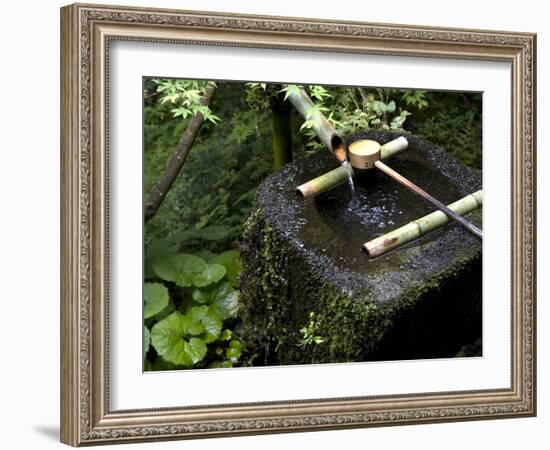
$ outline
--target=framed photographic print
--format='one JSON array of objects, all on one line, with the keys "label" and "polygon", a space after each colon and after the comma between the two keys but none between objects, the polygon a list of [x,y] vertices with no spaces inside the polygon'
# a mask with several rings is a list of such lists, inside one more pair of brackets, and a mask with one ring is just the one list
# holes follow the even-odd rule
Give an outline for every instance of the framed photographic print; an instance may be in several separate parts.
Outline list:
[{"label": "framed photographic print", "polygon": [[535,137],[536,35],[528,33],[457,29],[75,4],[61,9],[62,167],[62,319],[61,440],[69,445],[83,445],[528,416],[536,414],[535,345]]}]

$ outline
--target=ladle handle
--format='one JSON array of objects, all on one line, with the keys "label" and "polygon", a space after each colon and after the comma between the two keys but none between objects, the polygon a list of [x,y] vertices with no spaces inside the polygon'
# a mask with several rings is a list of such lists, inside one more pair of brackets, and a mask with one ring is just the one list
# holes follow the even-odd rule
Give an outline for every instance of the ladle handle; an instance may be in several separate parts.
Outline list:
[{"label": "ladle handle", "polygon": [[376,161],[374,166],[401,184],[431,203],[444,213],[449,217],[454,220],[473,234],[482,239],[482,232],[480,229],[463,217],[454,212],[450,208],[433,197],[428,193],[389,167],[381,161]]}]

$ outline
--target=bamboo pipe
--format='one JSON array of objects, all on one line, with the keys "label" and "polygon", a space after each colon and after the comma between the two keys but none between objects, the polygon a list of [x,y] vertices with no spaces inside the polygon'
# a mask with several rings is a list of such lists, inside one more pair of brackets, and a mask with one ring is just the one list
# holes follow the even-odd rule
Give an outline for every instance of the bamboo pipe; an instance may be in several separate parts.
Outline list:
[{"label": "bamboo pipe", "polygon": [[[411,222],[397,229],[363,244],[363,248],[367,251],[370,257],[374,257],[379,256],[443,226],[450,220],[448,216],[441,211],[436,211],[421,218]],[[449,205],[448,208],[457,214],[464,215],[482,206],[483,197],[481,189]]]},{"label": "bamboo pipe", "polygon": [[[383,159],[391,157],[405,150],[408,146],[408,141],[402,136],[397,138],[381,146],[375,141],[364,140],[356,141],[350,145],[350,165],[345,158],[344,163],[340,166],[301,185],[296,188],[296,192],[302,195],[305,199],[310,198],[344,183],[348,180],[348,174],[355,177],[355,172],[353,168],[361,170],[373,167],[373,164],[368,165],[368,161],[373,161],[371,151],[377,153],[378,157]],[[331,149],[340,161],[339,155],[342,151],[343,145],[342,139],[334,133],[331,139]],[[366,146],[370,147],[367,149],[363,148]],[[351,152],[352,147],[355,151]],[[368,143],[375,143],[376,145]]]},{"label": "bamboo pipe", "polygon": [[331,141],[336,132],[334,126],[330,124],[324,115],[320,111],[313,117],[308,116],[308,111],[311,111],[314,106],[314,103],[302,87],[299,87],[298,89],[290,91],[288,98],[290,102],[304,118],[304,119],[313,121],[312,127],[319,138],[328,148],[332,150],[332,145]]}]

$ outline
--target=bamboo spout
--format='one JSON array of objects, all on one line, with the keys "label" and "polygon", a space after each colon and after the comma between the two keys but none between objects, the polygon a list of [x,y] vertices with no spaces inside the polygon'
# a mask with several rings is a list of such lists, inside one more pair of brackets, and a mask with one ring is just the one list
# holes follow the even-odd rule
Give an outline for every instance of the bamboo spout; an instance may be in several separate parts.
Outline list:
[{"label": "bamboo spout", "polygon": [[[370,257],[374,257],[379,256],[443,226],[450,220],[448,216],[441,211],[436,211],[421,218],[411,222],[406,225],[363,244],[363,248],[367,251]],[[449,205],[448,208],[460,215],[466,214],[482,206],[482,191],[480,190],[461,199]]]},{"label": "bamboo spout", "polygon": [[[350,145],[350,163],[347,167],[343,165],[301,185],[296,188],[297,193],[301,194],[305,199],[310,198],[344,183],[348,180],[348,170],[351,177],[355,176],[355,172],[350,165],[359,170],[363,169],[372,168],[374,160],[369,149],[369,156],[360,154],[366,152],[357,151],[356,155],[352,155],[352,146],[356,144],[368,142],[377,144],[376,159],[383,159],[391,157],[405,150],[408,146],[408,141],[402,136],[397,138],[381,146],[374,141],[358,141]],[[331,149],[341,163],[342,161],[347,162],[345,158],[345,152],[342,139],[338,135],[332,134],[330,142]],[[366,161],[370,161],[370,166]]]}]

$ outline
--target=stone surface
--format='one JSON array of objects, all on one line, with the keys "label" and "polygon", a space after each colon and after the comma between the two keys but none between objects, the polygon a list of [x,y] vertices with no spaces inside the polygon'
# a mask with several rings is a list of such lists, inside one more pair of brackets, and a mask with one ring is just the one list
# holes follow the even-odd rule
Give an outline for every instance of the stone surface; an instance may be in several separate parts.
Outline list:
[{"label": "stone surface", "polygon": [[[338,163],[328,151],[322,150],[312,157],[296,161],[266,179],[258,189],[257,210],[249,220],[242,245],[244,268],[241,285],[246,327],[249,335],[264,351],[264,364],[291,364],[447,357],[456,355],[464,343],[475,341],[481,334],[481,241],[454,223],[376,259],[370,259],[361,248],[362,243],[434,210],[431,206],[381,173],[369,172],[355,178],[358,194],[353,200],[348,186],[343,185],[312,200],[305,201],[294,193],[296,186],[336,167]],[[449,203],[481,188],[481,174],[460,164],[430,142],[408,135],[409,149],[386,163],[444,202]],[[349,142],[362,138],[374,139],[383,144],[399,136],[393,133],[371,132],[351,138]],[[468,215],[469,220],[481,227],[481,209]]]}]

